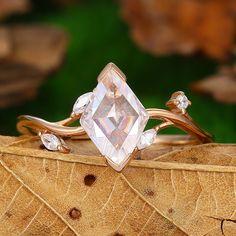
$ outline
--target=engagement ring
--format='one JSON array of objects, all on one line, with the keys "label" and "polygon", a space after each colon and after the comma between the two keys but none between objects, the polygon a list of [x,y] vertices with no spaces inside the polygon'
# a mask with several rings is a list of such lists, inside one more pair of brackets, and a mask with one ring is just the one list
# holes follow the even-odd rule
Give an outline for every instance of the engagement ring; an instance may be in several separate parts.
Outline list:
[{"label": "engagement ring", "polygon": [[[59,151],[65,153],[71,151],[63,139],[67,137],[72,138],[84,139],[89,137],[93,142],[101,153],[106,159],[108,164],[117,171],[121,171],[138,151],[146,148],[155,143],[165,143],[169,145],[197,143],[208,143],[213,141],[211,135],[205,132],[196,125],[186,111],[187,108],[191,103],[182,91],[174,92],[170,99],[166,104],[169,110],[159,109],[154,108],[146,110],[126,82],[126,77],[114,63],[109,63],[103,70],[98,77],[98,82],[97,86],[94,90],[79,97],[75,103],[70,117],[64,120],[57,122],[51,122],[35,117],[26,115],[20,116],[17,127],[20,133],[25,134],[34,134],[40,136],[42,142],[47,149],[53,151]],[[162,136],[158,134],[160,130],[172,126],[177,127],[189,134],[183,139],[176,140],[170,136]],[[144,131],[149,119],[159,120],[161,123],[150,129]],[[80,118],[80,126],[76,127],[68,126]]]}]

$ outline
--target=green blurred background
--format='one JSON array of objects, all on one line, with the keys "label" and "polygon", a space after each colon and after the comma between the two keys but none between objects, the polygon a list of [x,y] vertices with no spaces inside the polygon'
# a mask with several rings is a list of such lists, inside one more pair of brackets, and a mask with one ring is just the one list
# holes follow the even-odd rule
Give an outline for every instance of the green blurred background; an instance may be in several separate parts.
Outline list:
[{"label": "green blurred background", "polygon": [[129,85],[146,107],[152,107],[165,108],[165,102],[169,99],[172,92],[179,90],[185,91],[193,105],[190,107],[189,112],[200,126],[214,135],[216,142],[225,142],[232,143],[236,142],[236,106],[232,105],[220,104],[207,97],[197,95],[191,92],[188,85],[192,82],[215,73],[217,66],[216,62],[207,58],[202,55],[195,55],[190,57],[172,56],[154,57],[144,52],[136,46],[129,36],[129,30],[127,24],[123,21],[121,17],[119,4],[115,1],[85,1],[76,6],[64,7],[56,7],[48,1],[35,1],[35,8],[29,13],[25,15],[12,17],[8,19],[7,24],[18,23],[44,23],[61,27],[70,35],[69,47],[63,64],[59,70],[48,78],[40,89],[38,96],[33,100],[17,106],[0,110],[1,114],[0,119],[0,134],[5,135],[18,135],[15,127],[16,121],[16,117],[21,114],[29,114],[44,118],[51,121],[56,121],[65,118],[70,114],[72,107],[78,96],[93,89],[96,85],[96,79],[98,74],[108,62],[115,62],[127,76]]}]

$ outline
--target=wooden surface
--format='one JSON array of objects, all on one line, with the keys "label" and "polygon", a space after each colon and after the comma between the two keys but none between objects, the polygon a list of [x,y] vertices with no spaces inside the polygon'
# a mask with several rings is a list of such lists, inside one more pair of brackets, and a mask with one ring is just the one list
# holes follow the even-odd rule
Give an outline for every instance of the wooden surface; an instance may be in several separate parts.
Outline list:
[{"label": "wooden surface", "polygon": [[130,235],[215,235],[235,235],[236,227],[236,145],[212,144],[180,148],[160,146],[156,145],[140,154],[139,160],[133,160],[123,173],[117,173],[108,167],[91,142],[66,141],[72,149],[72,153],[67,155],[43,150],[37,138],[27,137],[18,138],[0,136],[0,142],[0,216],[0,235]]}]

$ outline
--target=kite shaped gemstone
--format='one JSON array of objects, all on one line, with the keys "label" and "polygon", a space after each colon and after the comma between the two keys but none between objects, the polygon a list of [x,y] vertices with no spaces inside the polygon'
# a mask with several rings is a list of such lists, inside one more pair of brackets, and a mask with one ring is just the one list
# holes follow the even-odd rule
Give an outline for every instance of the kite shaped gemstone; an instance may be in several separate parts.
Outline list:
[{"label": "kite shaped gemstone", "polygon": [[122,170],[122,169],[128,161],[130,157],[137,145],[149,118],[148,113],[128,85],[127,85],[125,77],[123,74],[114,64],[110,63],[104,69],[98,77],[98,85],[94,90],[89,103],[85,109],[80,120],[81,125],[102,154],[105,156],[109,164],[118,171]]}]

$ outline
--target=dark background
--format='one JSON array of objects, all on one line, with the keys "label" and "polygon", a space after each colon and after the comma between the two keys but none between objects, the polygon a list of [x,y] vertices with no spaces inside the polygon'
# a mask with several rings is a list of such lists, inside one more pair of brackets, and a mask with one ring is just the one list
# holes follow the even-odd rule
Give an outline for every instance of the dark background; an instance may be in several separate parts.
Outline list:
[{"label": "dark background", "polygon": [[6,24],[21,23],[42,23],[59,26],[65,30],[69,35],[70,40],[64,63],[58,71],[50,76],[41,87],[38,96],[33,100],[17,106],[0,110],[0,134],[5,135],[17,135],[16,127],[16,118],[21,114],[28,114],[37,116],[51,121],[55,121],[65,118],[70,114],[73,104],[80,95],[93,89],[96,85],[96,79],[98,74],[108,62],[114,62],[127,76],[129,84],[146,108],[151,107],[165,108],[165,102],[169,99],[172,92],[179,90],[183,90],[192,102],[189,112],[200,126],[214,135],[217,142],[227,142],[231,143],[236,142],[236,109],[235,105],[220,104],[208,97],[200,96],[192,92],[189,88],[189,84],[194,81],[199,80],[214,73],[218,65],[216,61],[208,59],[202,55],[195,55],[188,57],[174,55],[170,56],[154,57],[144,52],[135,45],[129,35],[129,30],[127,25],[122,19],[119,4],[115,1],[85,1],[75,6],[63,7],[59,7],[49,1],[34,1],[33,10],[25,15],[11,17]]}]

